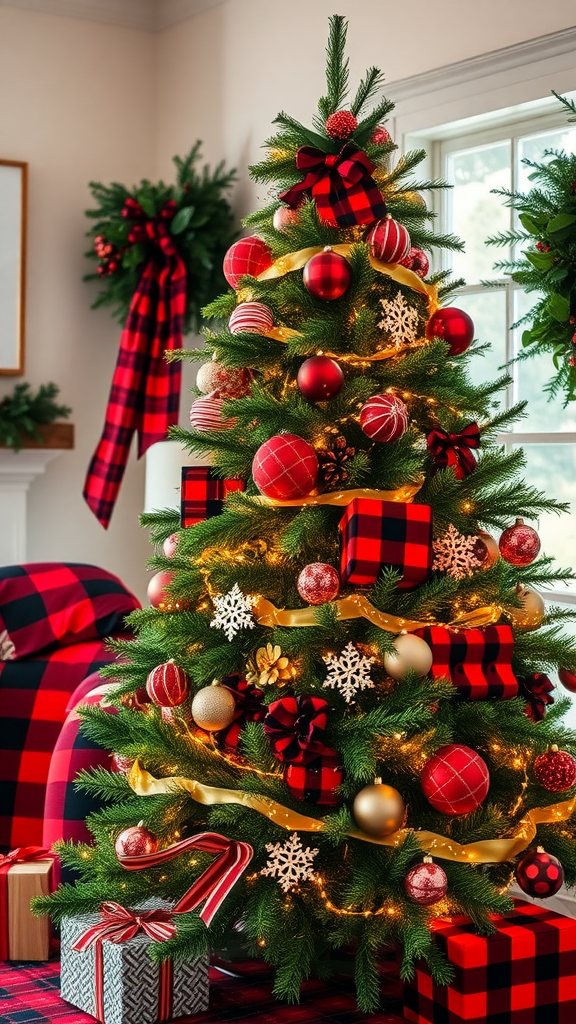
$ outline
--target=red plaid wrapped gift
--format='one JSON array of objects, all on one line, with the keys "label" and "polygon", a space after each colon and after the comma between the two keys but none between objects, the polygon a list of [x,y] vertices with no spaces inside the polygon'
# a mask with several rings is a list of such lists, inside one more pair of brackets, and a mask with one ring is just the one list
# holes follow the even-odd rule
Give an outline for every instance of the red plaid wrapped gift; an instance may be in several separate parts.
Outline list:
[{"label": "red plaid wrapped gift", "polygon": [[335,751],[330,750],[325,754],[319,756],[307,764],[291,764],[286,766],[284,773],[284,780],[291,794],[295,799],[312,803],[321,806],[337,806],[341,803],[342,797],[337,791],[343,780],[343,773],[340,755]]},{"label": "red plaid wrapped gift", "polygon": [[232,479],[224,480],[217,477],[209,467],[201,466],[186,466],[182,468],[181,489],[181,527],[185,528],[220,514],[223,508],[223,503],[227,496],[231,493],[245,490],[245,481],[240,479]]},{"label": "red plaid wrapped gift", "polygon": [[512,669],[512,658],[514,645],[512,628],[507,625],[492,626],[458,631],[442,626],[426,627],[415,632],[428,644],[433,653],[432,678],[450,678],[460,696],[467,700],[484,700],[489,698],[508,699],[518,696],[519,684]]},{"label": "red plaid wrapped gift", "polygon": [[442,987],[433,981],[424,962],[418,966],[414,980],[405,986],[404,1018],[417,1024],[573,1024],[576,1019],[576,920],[524,901],[516,901],[515,910],[505,916],[491,915],[497,932],[488,936],[477,935],[471,922],[463,917],[435,921],[432,926],[435,942],[454,966],[455,978],[451,984]]},{"label": "red plaid wrapped gift", "polygon": [[341,563],[341,578],[344,583],[366,585],[375,583],[382,567],[388,566],[401,572],[400,588],[410,588],[425,582],[431,574],[433,557],[432,542],[432,509],[426,504],[412,504],[364,498],[354,498],[349,504],[340,523],[342,538]]}]

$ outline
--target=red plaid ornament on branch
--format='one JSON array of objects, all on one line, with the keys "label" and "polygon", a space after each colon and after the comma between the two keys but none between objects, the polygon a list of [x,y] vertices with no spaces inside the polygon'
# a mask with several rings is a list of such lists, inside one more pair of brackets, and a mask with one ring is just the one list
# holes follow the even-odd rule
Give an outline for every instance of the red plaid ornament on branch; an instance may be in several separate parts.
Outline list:
[{"label": "red plaid ornament on branch", "polygon": [[224,501],[230,493],[245,491],[246,482],[238,478],[225,480],[220,478],[208,467],[201,466],[197,467],[186,466],[182,467],[180,524],[183,529],[220,514],[223,510]]},{"label": "red plaid ornament on branch", "polygon": [[397,502],[363,498],[355,498],[349,504],[340,523],[342,542],[340,571],[343,584],[370,585],[375,583],[382,568],[388,566],[398,570],[402,576],[399,587],[403,589],[412,587],[426,581],[431,574],[433,558],[432,539],[432,509],[426,504],[404,504]]},{"label": "red plaid ornament on branch", "polygon": [[153,252],[142,273],[120,341],[120,348],[109,397],[103,434],[90,463],[84,487],[84,498],[104,528],[108,526],[122,481],[134,432],[138,432],[138,458],[142,456],[151,445],[166,438],[169,426],[178,423],[181,371],[180,362],[166,363],[164,351],[181,349],[186,299],[186,269],[170,234],[170,222],[176,212],[176,203],[170,200],[156,217],[148,218],[138,203],[129,197],[125,201],[122,216],[134,223],[128,237],[131,245],[144,241],[154,242]]},{"label": "red plaid ornament on branch", "polygon": [[461,697],[467,700],[483,700],[491,698],[508,699],[518,696],[519,685],[512,669],[512,658],[514,645],[512,628],[508,624],[458,631],[442,626],[427,627],[414,632],[431,647],[433,655],[432,678],[450,678]]},{"label": "red plaid ornament on branch", "polygon": [[340,762],[340,756],[334,751],[315,758],[309,764],[291,764],[286,766],[284,773],[284,780],[293,798],[297,800],[309,802],[321,806],[338,806],[343,799],[337,791],[343,780],[343,772]]},{"label": "red plaid ornament on branch", "polygon": [[386,206],[384,199],[372,176],[375,166],[361,149],[350,143],[344,146],[338,154],[328,154],[312,146],[302,146],[296,154],[296,168],[306,172],[305,178],[278,197],[294,210],[302,202],[302,193],[308,193],[314,199],[321,219],[331,226],[346,227],[362,224],[368,224],[385,216]]}]

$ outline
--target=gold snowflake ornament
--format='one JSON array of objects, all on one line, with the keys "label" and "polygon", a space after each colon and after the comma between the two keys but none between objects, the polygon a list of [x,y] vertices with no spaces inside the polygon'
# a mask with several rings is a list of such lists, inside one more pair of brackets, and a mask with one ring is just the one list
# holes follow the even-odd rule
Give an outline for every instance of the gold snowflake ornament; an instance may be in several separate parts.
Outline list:
[{"label": "gold snowflake ornament", "polygon": [[266,647],[258,648],[254,660],[248,665],[247,681],[252,684],[262,686],[286,683],[292,676],[288,658],[282,655],[281,646],[268,643]]}]

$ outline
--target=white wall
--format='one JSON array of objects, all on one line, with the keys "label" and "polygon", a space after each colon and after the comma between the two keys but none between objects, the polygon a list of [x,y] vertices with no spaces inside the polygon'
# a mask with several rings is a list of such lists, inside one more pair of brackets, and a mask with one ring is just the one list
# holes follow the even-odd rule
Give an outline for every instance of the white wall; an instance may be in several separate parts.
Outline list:
[{"label": "white wall", "polygon": [[[52,379],[61,387],[61,400],[72,407],[76,434],[76,450],[57,457],[34,483],[29,494],[28,560],[71,560],[92,562],[115,572],[142,597],[145,590],[145,560],[149,553],[147,532],[139,529],[137,515],[142,510],[144,467],[132,455],[110,528],[105,532],[84,503],[81,492],[89,459],[100,435],[107,396],[118,349],[120,330],[107,311],[91,311],[89,307],[96,290],[80,280],[89,267],[84,259],[86,223],[83,212],[90,203],[88,180],[132,182],[153,174],[154,146],[155,36],[150,33],[0,6],[0,157],[29,162],[28,302],[25,379],[35,385]],[[0,377],[0,398],[21,378]]]}]

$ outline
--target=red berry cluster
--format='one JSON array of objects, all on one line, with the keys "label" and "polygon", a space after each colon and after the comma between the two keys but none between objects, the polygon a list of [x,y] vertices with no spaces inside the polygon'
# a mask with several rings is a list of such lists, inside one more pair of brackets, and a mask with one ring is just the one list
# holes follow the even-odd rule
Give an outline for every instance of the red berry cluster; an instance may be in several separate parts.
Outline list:
[{"label": "red berry cluster", "polygon": [[539,240],[536,244],[536,249],[541,252],[549,252],[550,250],[550,246],[540,241]]},{"label": "red berry cluster", "polygon": [[117,270],[120,264],[121,253],[102,235],[94,237],[94,250],[100,262],[97,268],[97,273],[101,276],[109,276]]},{"label": "red berry cluster", "polygon": [[327,133],[331,138],[344,140],[351,136],[358,126],[357,118],[350,111],[336,111],[328,117],[325,124],[325,128]]}]

